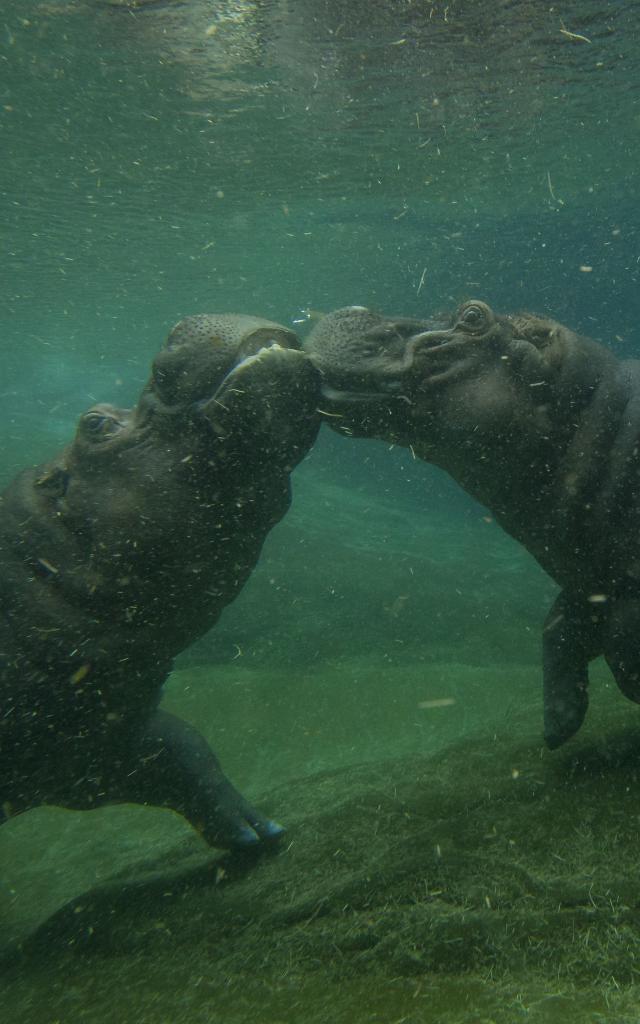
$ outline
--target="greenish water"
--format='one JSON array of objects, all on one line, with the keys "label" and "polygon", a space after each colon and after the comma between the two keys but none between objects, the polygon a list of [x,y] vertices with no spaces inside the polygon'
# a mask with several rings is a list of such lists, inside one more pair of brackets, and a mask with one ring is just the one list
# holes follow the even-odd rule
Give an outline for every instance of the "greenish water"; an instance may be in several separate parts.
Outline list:
[{"label": "greenish water", "polygon": [[[165,704],[202,729],[237,785],[289,828],[282,853],[245,869],[208,851],[185,823],[169,812],[127,807],[82,814],[47,807],[11,820],[0,832],[0,927],[5,1013],[13,1022],[356,1022],[474,1024],[565,1021],[634,1024],[640,1016],[637,976],[637,717],[601,667],[594,673],[594,704],[580,738],[554,756],[541,750],[540,627],[556,588],[528,556],[443,474],[377,442],[347,442],[325,430],[294,476],[294,507],[270,536],[255,574],[213,632],[184,653],[166,689]],[[356,303],[408,315],[427,315],[472,294],[507,312],[524,308],[548,314],[626,354],[638,354],[638,174],[640,142],[639,10],[637,3],[568,0],[560,7],[535,0],[368,0],[165,0],[4,0],[0,22],[0,191],[2,206],[0,481],[52,454],[71,437],[78,414],[95,401],[134,402],[169,327],[186,314],[218,310],[255,313],[307,331],[306,313]]]}]

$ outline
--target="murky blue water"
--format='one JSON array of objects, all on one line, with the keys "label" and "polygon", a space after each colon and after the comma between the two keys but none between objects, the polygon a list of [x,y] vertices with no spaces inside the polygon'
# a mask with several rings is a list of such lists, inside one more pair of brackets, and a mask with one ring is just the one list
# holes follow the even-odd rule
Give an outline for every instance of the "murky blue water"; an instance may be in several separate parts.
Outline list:
[{"label": "murky blue water", "polygon": [[[3,486],[24,466],[44,461],[71,438],[78,415],[96,400],[133,404],[169,328],[185,314],[228,310],[264,316],[305,332],[318,314],[350,303],[422,318],[476,296],[504,313],[525,309],[547,314],[625,355],[639,355],[640,8],[633,2],[573,0],[557,5],[530,0],[252,0],[4,0],[0,20],[0,196],[2,203],[0,478]],[[325,429],[294,477],[293,509],[270,536],[255,574],[213,632],[184,653],[167,688],[166,705],[199,724],[239,786],[290,825],[294,845],[318,799],[318,774],[438,754],[464,738],[487,747],[487,793],[541,745],[539,631],[555,585],[446,475],[381,442],[349,441]],[[123,931],[92,953],[67,926],[8,966],[4,1002],[13,1021],[413,1021],[637,1021],[640,1005],[633,967],[636,895],[597,874],[612,852],[596,842],[601,803],[620,795],[593,787],[565,830],[568,838],[588,819],[593,854],[576,868],[571,850],[540,847],[540,874],[550,878],[561,859],[597,889],[585,916],[610,895],[628,910],[576,924],[582,946],[599,952],[578,971],[573,953],[558,969],[551,901],[511,955],[487,931],[441,938],[484,953],[454,960],[348,959],[339,968],[321,941],[315,954],[292,944],[283,960],[260,968],[252,945],[242,974],[241,911],[224,924],[237,958],[221,969],[200,925],[190,948],[188,922],[200,897],[171,906],[175,948],[160,945],[156,890],[143,907],[138,944],[120,943]],[[118,809],[90,815],[38,810],[10,821],[0,836],[1,943],[25,942],[48,917],[113,875],[165,857],[174,867],[182,844],[203,853],[187,826],[169,814]],[[314,829],[326,837],[336,817],[335,847],[312,864],[318,875],[327,868],[366,801],[350,775],[337,782]],[[619,704],[603,668],[601,714],[588,733],[596,746],[633,721],[631,707]],[[381,905],[408,905],[418,897],[393,890],[387,864],[401,862],[415,838],[365,869]],[[438,777],[450,800],[466,800],[465,747]],[[289,904],[287,853],[282,853],[268,907]],[[464,909],[494,898],[465,889],[453,866],[446,881]],[[551,797],[531,812],[542,831],[563,812]],[[506,903],[500,933],[517,932],[521,907]],[[487,795],[479,834],[491,836],[497,812]],[[265,915],[263,944],[278,946],[281,926]],[[632,858],[633,825],[615,856]],[[415,868],[428,887],[432,867]],[[309,896],[308,922],[321,912]],[[533,953],[548,940],[548,959]],[[125,912],[116,899],[109,920]]]}]

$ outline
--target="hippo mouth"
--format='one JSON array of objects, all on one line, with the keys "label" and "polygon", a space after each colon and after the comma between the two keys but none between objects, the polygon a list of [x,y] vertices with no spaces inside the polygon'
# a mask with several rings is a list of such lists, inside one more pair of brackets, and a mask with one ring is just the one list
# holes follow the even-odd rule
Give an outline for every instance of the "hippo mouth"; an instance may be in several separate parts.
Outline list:
[{"label": "hippo mouth", "polygon": [[298,452],[311,445],[320,424],[320,414],[317,408],[320,391],[318,371],[298,344],[282,343],[280,338],[269,338],[254,351],[246,351],[227,372],[211,397],[197,404],[198,418],[206,420],[213,429],[218,441],[223,442],[236,458],[240,450],[248,461],[266,457],[273,463],[295,465]]},{"label": "hippo mouth", "polygon": [[219,384],[208,398],[202,399],[199,405],[204,406],[210,401],[215,401],[223,394],[229,394],[251,367],[272,358],[285,351],[301,352],[301,347],[299,341],[294,335],[286,335],[282,334],[278,337],[270,336],[268,331],[260,331],[251,336],[244,345],[239,348],[234,362],[222,377]]},{"label": "hippo mouth", "polygon": [[255,359],[262,352],[272,348],[301,350],[300,341],[294,333],[286,330],[274,331],[265,329],[254,332],[238,349],[235,361],[231,371],[249,360]]},{"label": "hippo mouth", "polygon": [[239,357],[233,365],[224,376],[221,381],[218,390],[226,385],[225,384],[235,376],[241,373],[254,363],[261,361],[268,353],[282,351],[286,349],[291,350],[299,351],[299,346],[291,344],[282,344],[282,342],[273,339],[256,348],[252,351]]}]

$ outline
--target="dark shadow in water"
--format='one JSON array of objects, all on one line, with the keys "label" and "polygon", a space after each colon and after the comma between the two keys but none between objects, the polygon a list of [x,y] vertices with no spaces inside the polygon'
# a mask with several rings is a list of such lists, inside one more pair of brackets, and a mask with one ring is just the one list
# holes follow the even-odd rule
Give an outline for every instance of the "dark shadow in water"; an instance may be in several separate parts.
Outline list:
[{"label": "dark shadow in water", "polygon": [[50,959],[52,949],[68,948],[77,951],[90,948],[97,928],[101,929],[120,915],[132,913],[138,918],[156,914],[159,906],[186,897],[197,898],[197,891],[205,887],[211,899],[218,887],[240,882],[253,871],[260,860],[277,856],[280,848],[276,845],[253,850],[223,853],[212,852],[184,858],[188,863],[168,871],[160,859],[149,863],[130,878],[114,878],[70,900],[39,926],[19,947],[0,956],[0,967],[20,964],[26,960]]}]

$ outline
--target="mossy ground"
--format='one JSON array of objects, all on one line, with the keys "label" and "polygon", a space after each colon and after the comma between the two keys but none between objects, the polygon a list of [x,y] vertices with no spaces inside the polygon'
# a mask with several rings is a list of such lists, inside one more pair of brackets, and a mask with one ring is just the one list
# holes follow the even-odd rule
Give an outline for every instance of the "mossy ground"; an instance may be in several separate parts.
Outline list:
[{"label": "mossy ground", "polygon": [[[45,1024],[78,1019],[93,1022],[388,1022],[462,1024],[574,1021],[636,1024],[640,1013],[640,879],[638,875],[640,729],[635,709],[620,698],[602,669],[596,670],[588,725],[564,750],[549,755],[541,746],[539,682],[535,668],[481,669],[463,666],[386,670],[364,660],[301,677],[295,720],[283,714],[292,690],[254,672],[218,674],[217,699],[230,702],[212,739],[232,774],[254,796],[267,778],[260,804],[287,824],[288,835],[278,854],[250,863],[211,854],[181,821],[167,812],[114,807],[88,815],[46,809],[9,822],[4,849],[14,900],[4,900],[16,936],[22,907],[32,909],[21,952],[5,960],[3,1003],[12,1021]],[[173,679],[167,696],[196,717],[203,695],[196,670],[185,670]],[[37,883],[42,896],[41,919],[34,917],[30,892]],[[377,715],[361,714],[366,693],[379,706]],[[326,711],[319,693],[332,704],[331,728],[322,726]],[[256,733],[258,721],[264,730],[261,748]],[[287,731],[290,744],[277,760]]]}]

